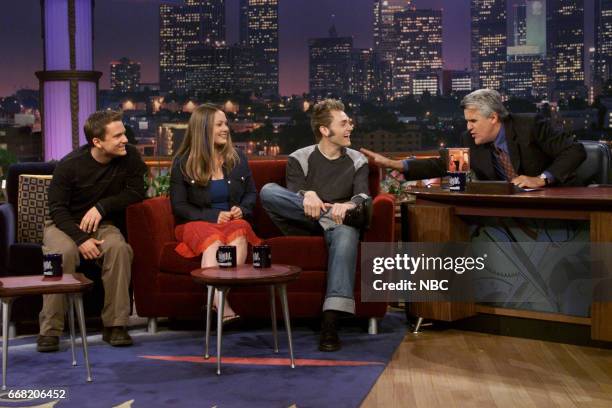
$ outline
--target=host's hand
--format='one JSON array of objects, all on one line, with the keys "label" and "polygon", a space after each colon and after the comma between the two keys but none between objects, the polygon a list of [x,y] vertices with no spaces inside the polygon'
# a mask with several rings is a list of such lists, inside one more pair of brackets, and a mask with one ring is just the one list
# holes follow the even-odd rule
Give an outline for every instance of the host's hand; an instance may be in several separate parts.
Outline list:
[{"label": "host's hand", "polygon": [[98,210],[93,206],[83,217],[80,223],[79,228],[83,231],[87,233],[95,232],[97,230],[100,220],[101,222],[102,217]]},{"label": "host's hand", "polygon": [[102,244],[105,240],[98,240],[91,238],[81,244],[78,248],[82,256],[87,260],[96,259],[101,255],[101,251],[97,246]]},{"label": "host's hand", "polygon": [[228,222],[232,219],[232,213],[229,211],[221,211],[218,216],[218,218],[217,223],[222,224]]},{"label": "host's hand", "polygon": [[545,186],[545,180],[539,177],[532,177],[521,175],[514,178],[511,182],[515,185],[522,188],[540,188]]},{"label": "host's hand", "polygon": [[243,218],[243,214],[241,208],[237,206],[235,206],[230,209],[230,214],[231,212],[232,219],[239,219]]},{"label": "host's hand", "polygon": [[315,220],[319,218],[321,214],[321,211],[326,211],[326,207],[322,200],[318,196],[315,191],[307,191],[304,195],[303,206],[304,204],[304,211],[305,215]]},{"label": "host's hand", "polygon": [[330,215],[334,222],[338,224],[342,224],[345,217],[347,211],[351,209],[355,208],[356,205],[352,202],[345,203],[334,203],[336,204],[325,203],[327,208],[331,208]]},{"label": "host's hand", "polygon": [[370,160],[374,162],[377,166],[387,168],[391,168],[402,172],[404,168],[402,160],[393,160],[386,157],[382,155],[361,147],[360,152],[362,153]]}]

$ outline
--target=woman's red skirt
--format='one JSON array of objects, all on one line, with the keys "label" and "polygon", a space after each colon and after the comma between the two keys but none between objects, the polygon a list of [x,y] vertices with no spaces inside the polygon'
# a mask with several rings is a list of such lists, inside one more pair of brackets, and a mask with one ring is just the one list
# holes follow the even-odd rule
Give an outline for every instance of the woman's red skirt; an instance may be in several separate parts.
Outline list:
[{"label": "woman's red skirt", "polygon": [[176,239],[180,242],[174,250],[184,257],[189,258],[201,255],[210,245],[217,241],[228,244],[237,238],[244,236],[251,245],[256,245],[261,244],[262,240],[256,236],[250,224],[246,221],[242,219],[230,221],[226,223],[219,224],[202,221],[194,221],[183,224],[176,227],[175,232]]}]

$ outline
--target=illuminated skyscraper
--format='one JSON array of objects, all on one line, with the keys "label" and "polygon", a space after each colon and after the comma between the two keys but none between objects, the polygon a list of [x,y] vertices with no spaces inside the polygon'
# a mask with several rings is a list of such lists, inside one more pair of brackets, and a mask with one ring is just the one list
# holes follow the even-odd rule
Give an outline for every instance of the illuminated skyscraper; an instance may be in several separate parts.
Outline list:
[{"label": "illuminated skyscraper", "polygon": [[188,49],[186,55],[186,87],[189,94],[199,98],[203,95],[215,92],[226,94],[238,91],[243,92],[252,92],[253,64],[252,49],[238,44],[230,47],[224,45],[214,46],[201,46]]},{"label": "illuminated skyscraper", "polygon": [[612,77],[612,0],[595,0],[595,79],[601,85]]},{"label": "illuminated skyscraper", "polygon": [[438,95],[440,92],[440,78],[438,72],[418,72],[413,75],[412,81],[412,92],[414,96],[419,96],[426,92],[432,95]]},{"label": "illuminated skyscraper", "polygon": [[244,45],[240,45],[236,46],[232,46],[233,72],[235,89],[233,90],[245,93],[249,93],[253,92],[253,85],[254,59],[253,55],[254,53],[253,49]]},{"label": "illuminated skyscraper", "polygon": [[185,74],[187,91],[196,96],[213,92],[226,93],[231,93],[234,88],[233,65],[232,51],[230,47],[222,46],[201,46],[189,48],[186,52],[186,69]]},{"label": "illuminated skyscraper", "polygon": [[[246,33],[247,39],[247,45],[252,48],[254,68],[253,69],[253,86],[255,91],[260,94],[267,96],[276,96],[279,92],[278,83],[279,85],[279,37],[278,0],[248,0],[248,10],[247,29]],[[239,30],[243,33],[243,27]]]},{"label": "illuminated skyscraper", "polygon": [[329,37],[311,39],[308,41],[309,47],[309,92],[314,95],[321,96],[343,96],[349,89],[349,81],[351,70],[351,54],[353,47],[353,41],[352,37],[338,37],[334,26],[329,31]]},{"label": "illuminated skyscraper", "polygon": [[600,79],[597,72],[597,68],[596,59],[597,55],[595,47],[589,47],[587,54],[587,58],[588,74],[585,73],[586,77],[585,81],[587,88],[587,99],[589,104],[593,104],[596,96],[600,94],[601,84]]},{"label": "illuminated skyscraper", "polygon": [[584,66],[584,0],[547,0],[546,10],[547,20],[547,48],[550,65],[550,77],[549,82],[552,87],[551,93],[552,99],[566,99],[574,97],[586,97]]},{"label": "illuminated skyscraper", "polygon": [[526,4],[514,4],[513,7],[513,45],[515,46],[526,45],[527,41],[527,18],[526,11],[527,7]]},{"label": "illuminated skyscraper", "polygon": [[469,71],[453,70],[444,70],[442,78],[442,89],[444,95],[449,95],[457,93],[468,93],[473,90],[472,85],[472,75]]},{"label": "illuminated skyscraper", "polygon": [[520,55],[509,56],[505,69],[503,87],[504,93],[510,96],[525,98],[545,98],[548,92],[547,78],[544,60],[539,54],[526,54]]},{"label": "illuminated skyscraper", "polygon": [[186,50],[191,47],[224,43],[226,30],[225,19],[225,0],[185,0],[184,5],[162,4],[159,9],[160,21],[159,49],[160,53],[160,90],[165,91],[173,91],[181,93],[186,91],[185,73],[186,61]]},{"label": "illuminated skyscraper", "polygon": [[393,67],[399,42],[395,22],[395,14],[404,10],[411,4],[411,0],[374,0],[373,5],[373,46],[376,72],[376,83],[377,93],[381,95],[384,99],[390,99],[393,95]]},{"label": "illuminated skyscraper", "polygon": [[546,0],[526,0],[526,46],[533,47],[533,53],[537,53],[544,57],[545,57],[547,52],[546,29]]},{"label": "illuminated skyscraper", "polygon": [[411,8],[395,14],[395,22],[399,43],[393,67],[393,87],[394,97],[402,97],[413,93],[413,81],[417,73],[436,73],[441,70],[443,65],[442,54],[442,10],[422,10]]},{"label": "illuminated skyscraper", "polygon": [[411,0],[374,0],[373,9],[374,19],[373,27],[374,49],[380,56],[381,60],[389,62],[394,60],[395,54],[399,41],[397,36],[397,32],[395,28],[395,14],[404,10],[411,4]]},{"label": "illuminated skyscraper", "polygon": [[514,45],[507,48],[507,63],[504,71],[503,92],[509,96],[525,98],[546,98],[549,93],[548,79],[546,61],[546,3],[541,0],[528,0],[523,4],[514,6]]},{"label": "illuminated skyscraper", "polygon": [[471,62],[475,88],[489,88],[497,90],[501,89],[506,59],[507,36],[506,15],[506,0],[471,0]]},{"label": "illuminated skyscraper", "polygon": [[132,61],[126,58],[121,58],[120,60],[111,62],[110,69],[110,75],[111,89],[116,92],[123,93],[135,92],[138,91],[140,85],[141,69],[140,63]]},{"label": "illuminated skyscraper", "polygon": [[374,53],[371,49],[353,49],[351,55],[351,71],[349,79],[349,93],[354,96],[366,100],[372,96],[375,90],[376,80],[375,76],[376,76]]},{"label": "illuminated skyscraper", "polygon": [[248,15],[249,17],[248,10],[249,0],[240,0],[239,5],[239,43],[242,45],[248,45]]}]

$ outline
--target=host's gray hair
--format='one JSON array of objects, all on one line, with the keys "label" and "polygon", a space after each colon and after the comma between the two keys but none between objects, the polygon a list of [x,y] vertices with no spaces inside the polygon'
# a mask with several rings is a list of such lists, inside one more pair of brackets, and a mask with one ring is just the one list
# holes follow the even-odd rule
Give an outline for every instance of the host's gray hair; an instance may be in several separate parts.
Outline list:
[{"label": "host's gray hair", "polygon": [[490,117],[495,111],[499,116],[500,120],[506,119],[509,113],[503,104],[501,96],[497,91],[490,89],[480,89],[470,93],[463,98],[460,105],[462,109],[476,109],[486,118]]}]

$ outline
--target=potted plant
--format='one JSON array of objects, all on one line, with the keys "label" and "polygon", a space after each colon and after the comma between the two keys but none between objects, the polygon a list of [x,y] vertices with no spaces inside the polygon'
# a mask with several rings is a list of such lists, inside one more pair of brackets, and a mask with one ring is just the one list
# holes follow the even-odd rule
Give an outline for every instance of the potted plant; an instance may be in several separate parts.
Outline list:
[{"label": "potted plant", "polygon": [[151,176],[145,175],[145,182],[147,194],[149,198],[161,196],[168,196],[170,188],[170,174],[160,174],[156,176]]}]

